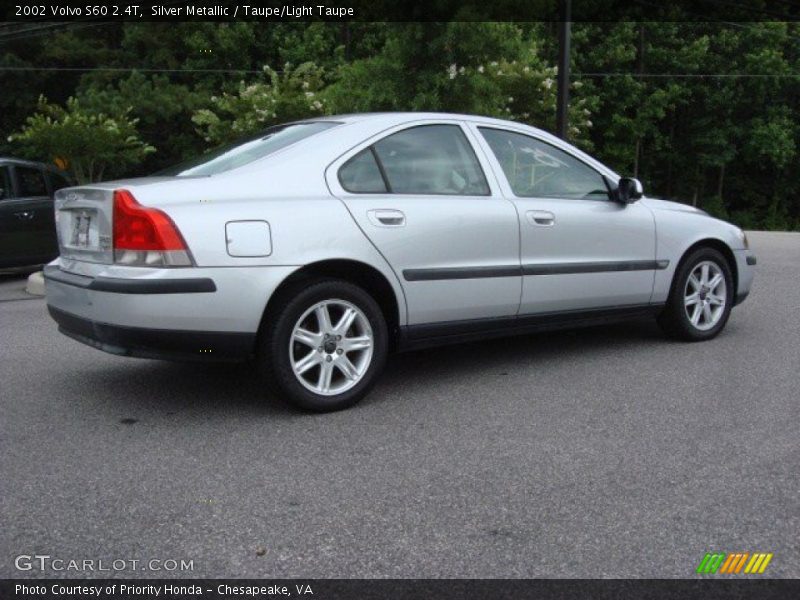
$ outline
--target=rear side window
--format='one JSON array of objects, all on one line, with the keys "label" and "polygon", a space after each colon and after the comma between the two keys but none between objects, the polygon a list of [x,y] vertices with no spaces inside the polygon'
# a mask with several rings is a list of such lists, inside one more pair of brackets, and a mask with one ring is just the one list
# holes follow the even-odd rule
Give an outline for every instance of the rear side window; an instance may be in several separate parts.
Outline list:
[{"label": "rear side window", "polygon": [[480,127],[480,131],[488,143],[500,164],[515,195],[519,197],[546,197],[609,200],[608,189],[601,174],[571,155],[551,145],[529,136],[504,130]]},{"label": "rear side window", "polygon": [[433,195],[489,195],[490,191],[481,167],[469,142],[459,125],[425,125],[410,128],[388,136],[349,160],[339,171],[339,179],[344,189],[356,193],[383,193]]},{"label": "rear side window", "polygon": [[9,168],[4,166],[0,166],[0,200],[8,199],[13,197],[12,185]]},{"label": "rear side window", "polygon": [[427,125],[410,128],[386,137],[374,145],[375,151],[386,175],[388,187],[392,193],[411,194],[477,195],[489,195],[488,185],[474,152],[461,128],[456,125]]},{"label": "rear side window", "polygon": [[352,158],[343,165],[339,172],[340,183],[345,190],[355,193],[384,193],[388,191],[372,148],[368,148]]},{"label": "rear side window", "polygon": [[17,176],[19,188],[19,197],[49,196],[44,177],[43,172],[37,169],[26,167],[16,166],[15,169]]}]

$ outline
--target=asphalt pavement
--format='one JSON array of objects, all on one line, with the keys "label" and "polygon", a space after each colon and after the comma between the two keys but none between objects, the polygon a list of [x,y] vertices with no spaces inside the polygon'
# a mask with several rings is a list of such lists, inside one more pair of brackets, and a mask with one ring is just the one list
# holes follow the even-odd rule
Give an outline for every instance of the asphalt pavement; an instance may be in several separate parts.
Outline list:
[{"label": "asphalt pavement", "polygon": [[[800,578],[800,234],[754,233],[749,237],[759,260],[753,292],[733,313],[725,332],[709,343],[689,344],[665,340],[652,322],[642,322],[470,344],[394,356],[374,393],[354,409],[327,415],[302,415],[267,397],[248,365],[185,365],[110,356],[60,335],[42,300],[24,295],[25,276],[3,276],[0,285],[0,577],[92,576],[93,572],[16,570],[16,556],[42,555],[65,560],[142,561],[135,567],[93,575],[203,577],[691,577],[706,552],[772,552],[773,558],[764,576]],[[192,561],[192,571],[152,572],[141,565],[151,560]]]}]

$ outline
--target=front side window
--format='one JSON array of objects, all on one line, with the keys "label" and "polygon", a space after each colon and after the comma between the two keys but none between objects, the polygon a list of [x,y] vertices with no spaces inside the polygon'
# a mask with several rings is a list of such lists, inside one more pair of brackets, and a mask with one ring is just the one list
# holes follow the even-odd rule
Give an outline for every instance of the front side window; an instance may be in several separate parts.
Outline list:
[{"label": "front side window", "polygon": [[47,188],[42,171],[33,168],[17,166],[15,168],[17,176],[19,188],[19,197],[29,197],[48,196]]},{"label": "front side window", "polygon": [[8,199],[13,197],[13,193],[9,167],[0,166],[0,200]]},{"label": "front side window", "polygon": [[488,195],[490,191],[483,172],[472,148],[459,125],[425,125],[410,128],[391,135],[374,144],[374,156],[388,192],[400,194],[445,195]]},{"label": "front side window", "polygon": [[65,177],[59,173],[50,172],[48,175],[50,182],[51,188],[54,193],[59,190],[67,187],[71,187],[72,184]]},{"label": "front side window", "polygon": [[521,197],[546,197],[607,200],[609,196],[605,181],[600,173],[569,154],[551,145],[529,136],[504,130],[480,127],[479,130],[488,143],[500,164],[515,195]]}]

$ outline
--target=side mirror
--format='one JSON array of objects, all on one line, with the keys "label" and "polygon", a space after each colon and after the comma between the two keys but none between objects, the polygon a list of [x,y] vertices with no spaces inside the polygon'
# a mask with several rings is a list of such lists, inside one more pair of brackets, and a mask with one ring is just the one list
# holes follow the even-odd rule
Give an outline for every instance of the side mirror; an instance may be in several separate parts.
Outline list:
[{"label": "side mirror", "polygon": [[616,200],[625,204],[630,204],[643,197],[643,188],[641,183],[638,179],[632,178],[624,177],[619,180],[616,192]]}]

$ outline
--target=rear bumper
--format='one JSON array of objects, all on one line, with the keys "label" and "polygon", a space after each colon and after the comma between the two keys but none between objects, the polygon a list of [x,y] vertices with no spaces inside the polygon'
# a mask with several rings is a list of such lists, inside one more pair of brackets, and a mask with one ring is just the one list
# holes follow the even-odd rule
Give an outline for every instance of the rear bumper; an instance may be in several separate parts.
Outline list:
[{"label": "rear bumper", "polygon": [[131,279],[107,277],[91,277],[65,272],[55,265],[46,265],[43,270],[44,277],[48,280],[89,290],[122,294],[160,294],[183,293],[210,293],[218,291],[214,282],[211,278],[151,279]]},{"label": "rear bumper", "polygon": [[252,354],[255,342],[255,334],[223,332],[181,331],[119,326],[97,322],[62,311],[52,306],[47,306],[50,314],[59,326],[59,331],[75,340],[95,348],[115,355],[135,357],[187,361],[240,361],[248,359]]},{"label": "rear bumper", "polygon": [[180,360],[241,360],[253,355],[256,338],[267,302],[278,286],[296,267],[245,267],[173,269],[148,269],[84,263],[62,265],[62,258],[45,267],[44,271],[48,309],[63,333],[83,343],[117,355]]}]

